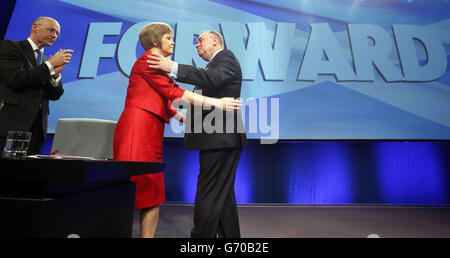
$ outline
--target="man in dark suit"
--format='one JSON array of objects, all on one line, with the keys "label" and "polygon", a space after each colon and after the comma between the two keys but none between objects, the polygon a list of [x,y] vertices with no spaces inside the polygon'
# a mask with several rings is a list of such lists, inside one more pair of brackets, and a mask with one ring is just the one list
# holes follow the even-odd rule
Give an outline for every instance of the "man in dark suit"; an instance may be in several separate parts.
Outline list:
[{"label": "man in dark suit", "polygon": [[72,50],[59,50],[55,55],[48,58],[42,54],[44,47],[52,45],[59,35],[60,31],[60,24],[55,20],[48,17],[39,17],[32,24],[30,37],[25,40],[19,41],[4,40],[0,42],[0,99],[3,99],[4,105],[0,112],[0,146],[2,150],[5,142],[8,131],[14,131],[18,130],[31,132],[32,136],[28,150],[28,154],[40,154],[43,142],[46,140],[47,126],[47,120],[49,112],[49,100],[58,100],[64,92],[60,75],[66,64],[70,62]]},{"label": "man in dark suit", "polygon": [[[200,170],[195,201],[194,216],[194,227],[191,232],[191,237],[211,238],[216,236],[231,238],[240,238],[239,222],[234,189],[235,175],[243,147],[247,146],[247,141],[240,113],[235,111],[230,111],[221,113],[208,107],[196,111],[195,107],[191,107],[186,116],[185,148],[195,150],[200,150]],[[150,67],[169,72],[175,77],[177,81],[196,85],[194,91],[201,92],[205,96],[218,98],[227,97],[240,98],[242,75],[240,64],[232,52],[224,49],[223,36],[214,31],[205,31],[200,36],[196,45],[199,56],[209,62],[205,69],[200,68],[189,65],[175,63],[169,59],[161,56],[153,56],[149,59]]]}]

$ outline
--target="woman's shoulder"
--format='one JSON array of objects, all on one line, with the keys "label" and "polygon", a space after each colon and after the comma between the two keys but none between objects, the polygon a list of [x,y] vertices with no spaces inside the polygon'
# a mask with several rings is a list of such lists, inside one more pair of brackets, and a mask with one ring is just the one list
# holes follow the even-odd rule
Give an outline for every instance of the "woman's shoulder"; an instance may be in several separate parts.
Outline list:
[{"label": "woman's shoulder", "polygon": [[134,65],[132,70],[133,70],[136,72],[142,72],[152,74],[157,74],[161,72],[159,70],[150,68],[148,63],[146,62],[149,60],[148,55],[151,55],[151,50],[148,50],[140,56],[136,61]]},{"label": "woman's shoulder", "polygon": [[149,50],[145,51],[139,58],[138,56],[137,63],[138,61],[142,62],[146,62],[149,58],[147,57],[152,54],[151,50]]}]

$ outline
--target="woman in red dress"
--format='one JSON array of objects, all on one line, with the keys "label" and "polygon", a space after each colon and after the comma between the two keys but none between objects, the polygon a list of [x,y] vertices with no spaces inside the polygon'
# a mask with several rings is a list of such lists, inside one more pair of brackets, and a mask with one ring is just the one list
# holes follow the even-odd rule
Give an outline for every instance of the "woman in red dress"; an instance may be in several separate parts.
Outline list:
[{"label": "woman in red dress", "polygon": [[[238,110],[241,105],[240,101],[230,98],[215,99],[199,95],[181,88],[162,71],[148,68],[147,57],[153,53],[168,56],[173,54],[173,31],[168,24],[156,22],[143,27],[139,35],[140,43],[146,51],[135,63],[131,71],[124,109],[120,117],[115,130],[113,151],[115,160],[130,161],[163,162],[162,150],[163,146],[164,125],[172,117],[183,122],[185,116],[172,107],[172,101],[182,101],[198,105],[206,105],[225,110]],[[132,177],[131,180],[136,182],[135,209],[141,209],[141,237],[153,237],[156,229],[159,213],[159,205],[165,201],[164,178],[163,173],[159,173]]]}]

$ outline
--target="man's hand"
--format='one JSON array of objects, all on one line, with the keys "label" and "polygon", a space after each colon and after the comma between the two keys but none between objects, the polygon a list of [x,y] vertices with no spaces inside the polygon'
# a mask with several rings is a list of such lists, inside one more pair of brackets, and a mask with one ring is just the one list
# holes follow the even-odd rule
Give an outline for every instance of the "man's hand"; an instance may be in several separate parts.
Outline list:
[{"label": "man's hand", "polygon": [[57,79],[60,75],[60,74],[65,67],[65,63],[64,65],[59,66],[55,68],[54,69],[55,73],[52,77],[55,79]]},{"label": "man's hand", "polygon": [[51,63],[55,70],[56,73],[56,67],[62,66],[70,62],[71,60],[72,55],[69,53],[74,52],[74,50],[68,49],[62,50],[64,49],[60,49],[54,56],[49,56],[51,57],[47,60]]},{"label": "man's hand", "polygon": [[147,56],[150,60],[146,60],[148,61],[146,62],[150,64],[149,67],[154,69],[158,69],[163,71],[167,73],[171,72],[172,67],[174,62],[171,60],[170,59],[158,54],[154,54]]}]

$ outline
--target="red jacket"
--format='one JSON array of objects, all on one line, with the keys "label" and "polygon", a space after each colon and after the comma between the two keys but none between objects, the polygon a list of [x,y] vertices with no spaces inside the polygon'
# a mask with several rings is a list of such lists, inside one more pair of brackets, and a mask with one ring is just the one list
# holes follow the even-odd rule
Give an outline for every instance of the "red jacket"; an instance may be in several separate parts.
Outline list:
[{"label": "red jacket", "polygon": [[125,108],[135,107],[149,111],[158,116],[168,124],[170,118],[175,115],[177,110],[171,106],[174,99],[181,98],[185,90],[181,88],[170,78],[169,78],[165,72],[159,70],[148,68],[149,64],[146,62],[149,58],[146,56],[151,55],[151,50],[147,50],[134,64],[129,78],[129,85],[127,91],[127,95],[125,103]]}]

